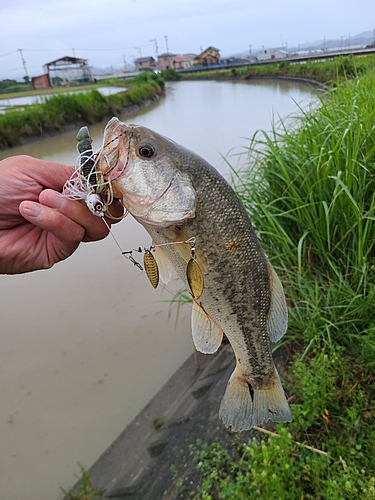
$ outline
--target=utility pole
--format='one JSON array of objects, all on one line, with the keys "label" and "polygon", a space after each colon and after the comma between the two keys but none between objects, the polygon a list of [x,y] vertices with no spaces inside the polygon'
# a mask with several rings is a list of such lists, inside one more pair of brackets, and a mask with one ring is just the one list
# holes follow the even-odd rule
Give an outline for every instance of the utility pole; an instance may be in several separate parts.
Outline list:
[{"label": "utility pole", "polygon": [[169,54],[168,41],[168,36],[166,36],[168,35],[164,36],[166,43],[166,48],[167,54]]},{"label": "utility pole", "polygon": [[249,54],[251,57],[252,51],[252,46],[250,43],[249,48]]},{"label": "utility pole", "polygon": [[142,52],[140,47],[134,47],[136,51],[137,50],[139,51],[139,55],[141,59],[142,57]]},{"label": "utility pole", "polygon": [[126,61],[124,53],[123,55],[123,59],[124,67],[124,72],[126,69]]},{"label": "utility pole", "polygon": [[27,70],[25,61],[23,55],[23,50],[25,49],[18,49],[18,50],[20,53],[21,58],[23,66],[25,71],[26,81],[29,82],[29,76]]},{"label": "utility pole", "polygon": [[72,47],[73,57],[76,58],[75,49],[73,48]]},{"label": "utility pole", "polygon": [[150,41],[150,42],[155,44],[155,51],[156,57],[158,60],[158,46],[157,39],[155,38],[148,41]]}]

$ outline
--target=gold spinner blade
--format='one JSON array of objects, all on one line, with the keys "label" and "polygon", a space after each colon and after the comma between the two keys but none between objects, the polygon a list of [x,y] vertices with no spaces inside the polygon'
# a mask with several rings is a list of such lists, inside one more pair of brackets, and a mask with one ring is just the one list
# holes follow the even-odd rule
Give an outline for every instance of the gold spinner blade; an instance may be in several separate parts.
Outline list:
[{"label": "gold spinner blade", "polygon": [[204,285],[204,280],[202,272],[196,260],[192,258],[189,261],[187,265],[186,274],[187,280],[192,294],[195,299],[198,299],[201,295],[203,291]]},{"label": "gold spinner blade", "polygon": [[155,259],[150,250],[146,249],[145,248],[144,255],[144,265],[145,271],[150,282],[152,286],[156,289],[158,285],[159,281],[159,271],[157,263]]}]

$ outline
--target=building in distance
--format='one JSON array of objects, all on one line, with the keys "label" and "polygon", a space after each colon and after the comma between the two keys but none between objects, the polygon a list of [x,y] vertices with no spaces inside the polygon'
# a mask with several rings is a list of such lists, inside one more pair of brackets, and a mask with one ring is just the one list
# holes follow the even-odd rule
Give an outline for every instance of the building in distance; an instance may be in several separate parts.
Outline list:
[{"label": "building in distance", "polygon": [[76,58],[68,55],[45,64],[44,67],[45,74],[32,78],[32,85],[34,89],[40,89],[47,88],[52,86],[69,84],[74,83],[92,83],[94,80],[91,74],[91,71],[87,59]]},{"label": "building in distance", "polygon": [[142,57],[135,60],[135,67],[136,71],[154,71],[158,69],[156,60],[151,56],[147,56],[149,57]]},{"label": "building in distance", "polygon": [[211,46],[206,49],[194,59],[194,64],[197,65],[208,66],[216,64],[220,64],[221,57],[220,56],[219,49]]},{"label": "building in distance", "polygon": [[282,50],[278,50],[267,49],[263,50],[262,50],[257,53],[256,58],[258,61],[275,60],[283,59],[287,57],[287,52]]},{"label": "building in distance", "polygon": [[33,89],[46,89],[51,87],[52,86],[50,81],[49,74],[47,73],[42,75],[34,77],[31,78],[32,86]]},{"label": "building in distance", "polygon": [[158,70],[163,71],[170,69],[176,70],[183,69],[189,69],[192,65],[192,60],[190,57],[169,53],[165,53],[158,56]]}]

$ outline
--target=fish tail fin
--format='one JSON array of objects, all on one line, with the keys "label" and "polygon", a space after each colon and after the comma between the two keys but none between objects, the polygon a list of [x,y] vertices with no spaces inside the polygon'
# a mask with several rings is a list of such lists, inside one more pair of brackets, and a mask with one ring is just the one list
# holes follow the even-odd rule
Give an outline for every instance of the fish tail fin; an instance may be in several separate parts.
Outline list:
[{"label": "fish tail fin", "polygon": [[233,431],[242,431],[251,429],[252,427],[261,425],[270,420],[277,422],[288,422],[292,421],[292,415],[278,374],[275,367],[275,383],[271,388],[261,389],[255,389],[244,379],[238,365],[231,376],[225,393],[220,406],[219,415],[226,427],[231,426]]}]

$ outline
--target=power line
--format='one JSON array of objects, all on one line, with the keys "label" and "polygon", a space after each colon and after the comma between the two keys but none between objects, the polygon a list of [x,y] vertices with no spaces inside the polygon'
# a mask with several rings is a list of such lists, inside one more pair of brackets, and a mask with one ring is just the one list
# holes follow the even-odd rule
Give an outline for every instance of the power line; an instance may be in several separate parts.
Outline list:
[{"label": "power line", "polygon": [[[118,47],[116,48],[75,48],[74,50],[79,51],[93,51],[97,52],[108,51],[121,51],[132,50],[135,48],[133,47]],[[73,50],[72,48],[64,48],[66,47],[59,49],[23,49],[24,52],[60,52]],[[150,43],[146,43],[148,44],[141,45],[140,48],[144,48],[153,45]]]},{"label": "power line", "polygon": [[17,51],[14,51],[9,53],[1,55],[0,56],[1,57],[3,57],[17,53]]}]

